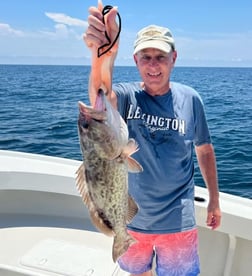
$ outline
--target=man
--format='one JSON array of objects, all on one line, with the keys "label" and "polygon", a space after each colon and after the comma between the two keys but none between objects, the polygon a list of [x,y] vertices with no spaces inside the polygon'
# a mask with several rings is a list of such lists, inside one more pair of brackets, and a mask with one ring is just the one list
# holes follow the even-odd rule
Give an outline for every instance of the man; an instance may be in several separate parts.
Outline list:
[{"label": "man", "polygon": [[[202,100],[195,90],[187,86],[170,81],[170,75],[175,63],[177,56],[174,39],[169,29],[160,26],[150,25],[139,31],[134,45],[134,60],[141,76],[142,82],[114,84],[112,90],[107,91],[111,102],[118,110],[127,123],[130,137],[135,139],[139,145],[139,151],[133,156],[143,166],[144,172],[129,175],[129,191],[139,206],[139,211],[132,221],[128,226],[128,231],[138,242],[131,246],[118,262],[122,269],[128,272],[133,276],[152,276],[153,257],[156,262],[156,271],[158,276],[186,276],[199,275],[198,240],[194,209],[193,150],[194,146],[201,172],[209,192],[209,198],[208,211],[206,223],[213,229],[217,228],[220,224],[221,213],[220,209],[215,156],[205,116]],[[118,32],[118,25],[116,21],[117,8],[111,9],[103,18],[101,4],[97,8],[92,6],[89,10],[90,14],[88,18],[89,25],[84,35],[85,44],[93,51],[97,51],[107,41],[105,30],[112,41]],[[118,48],[118,41],[107,56],[109,70],[104,70],[100,74],[112,77],[113,66]],[[90,102],[94,104],[96,93],[94,89],[90,94]],[[91,76],[96,71],[91,68]]]}]

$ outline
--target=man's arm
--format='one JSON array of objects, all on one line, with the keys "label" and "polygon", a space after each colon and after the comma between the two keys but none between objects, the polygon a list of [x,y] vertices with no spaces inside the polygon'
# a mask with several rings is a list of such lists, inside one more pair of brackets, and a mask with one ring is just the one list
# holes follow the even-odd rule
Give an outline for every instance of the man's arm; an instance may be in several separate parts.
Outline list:
[{"label": "man's arm", "polygon": [[[113,8],[106,14],[104,19],[102,14],[103,6],[101,2],[99,2],[97,7],[89,7],[88,27],[83,37],[85,42],[87,46],[91,51],[92,57],[91,69],[89,81],[89,96],[90,102],[92,106],[94,105],[99,88],[102,88],[115,108],[116,104],[116,97],[114,93],[112,93],[112,79],[114,64],[118,49],[119,41],[106,53],[98,58],[98,49],[108,42],[105,33],[106,32],[112,42],[114,40],[118,33],[119,28],[116,22],[117,8]],[[107,46],[101,50],[105,51]]]},{"label": "man's arm", "polygon": [[219,201],[219,195],[218,182],[215,156],[214,149],[212,144],[205,144],[200,146],[196,146],[195,149],[200,170],[207,187],[209,194],[208,214],[206,224],[215,230],[220,225],[221,217],[221,213]]}]

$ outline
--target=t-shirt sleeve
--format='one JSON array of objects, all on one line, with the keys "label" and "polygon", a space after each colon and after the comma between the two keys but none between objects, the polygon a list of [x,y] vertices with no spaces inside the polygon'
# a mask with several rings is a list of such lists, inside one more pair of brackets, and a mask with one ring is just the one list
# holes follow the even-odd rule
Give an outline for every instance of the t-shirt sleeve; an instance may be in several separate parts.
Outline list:
[{"label": "t-shirt sleeve", "polygon": [[210,144],[211,142],[211,138],[208,126],[205,112],[204,107],[202,100],[199,96],[195,97],[193,102],[194,104],[195,126],[195,130],[194,143],[197,147],[198,146],[205,144]]},{"label": "t-shirt sleeve", "polygon": [[121,83],[116,83],[118,84],[113,84],[113,86],[112,88],[114,92],[117,96],[117,107],[120,114],[124,120],[126,120],[127,104],[128,106],[129,98],[129,87],[127,87],[127,84]]}]

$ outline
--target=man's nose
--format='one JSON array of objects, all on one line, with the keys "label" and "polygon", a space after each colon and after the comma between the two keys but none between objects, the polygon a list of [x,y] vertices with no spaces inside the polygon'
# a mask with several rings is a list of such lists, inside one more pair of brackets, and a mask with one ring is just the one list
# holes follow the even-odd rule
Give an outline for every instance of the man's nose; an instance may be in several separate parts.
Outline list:
[{"label": "man's nose", "polygon": [[158,63],[158,61],[156,57],[152,57],[154,58],[151,58],[149,64],[152,66],[156,66]]}]

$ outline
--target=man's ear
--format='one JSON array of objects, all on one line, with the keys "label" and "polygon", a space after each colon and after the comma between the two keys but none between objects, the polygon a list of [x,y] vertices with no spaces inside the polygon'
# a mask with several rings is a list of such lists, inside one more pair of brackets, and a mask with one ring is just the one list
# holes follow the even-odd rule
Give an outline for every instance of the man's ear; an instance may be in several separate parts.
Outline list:
[{"label": "man's ear", "polygon": [[173,52],[173,57],[172,58],[173,64],[175,64],[177,57],[177,52],[175,49]]},{"label": "man's ear", "polygon": [[133,56],[136,66],[137,64],[138,66],[138,61],[135,53]]}]

